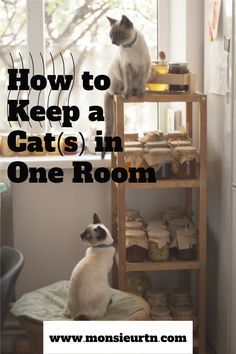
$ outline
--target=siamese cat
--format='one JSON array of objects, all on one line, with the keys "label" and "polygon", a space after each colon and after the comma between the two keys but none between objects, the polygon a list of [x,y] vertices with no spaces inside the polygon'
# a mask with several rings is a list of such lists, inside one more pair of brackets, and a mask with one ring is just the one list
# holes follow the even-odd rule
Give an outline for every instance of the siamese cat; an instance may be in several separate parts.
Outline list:
[{"label": "siamese cat", "polygon": [[[120,21],[107,17],[111,26],[110,33],[110,37],[113,44],[119,47],[119,51],[111,63],[108,74],[109,78],[110,76],[111,83],[110,87],[105,95],[104,102],[105,117],[106,127],[105,136],[111,136],[112,134],[114,122],[113,101],[113,95],[121,95],[126,99],[133,95],[143,99],[145,92],[145,86],[151,73],[151,61],[149,51],[146,43],[143,34],[135,28],[132,22],[124,15],[123,15]],[[104,157],[105,153],[101,155]]]},{"label": "siamese cat", "polygon": [[105,314],[111,301],[110,296],[110,289],[108,281],[108,274],[112,267],[114,254],[115,250],[113,246],[113,239],[108,229],[101,222],[97,214],[94,214],[92,224],[88,225],[84,232],[80,236],[82,240],[87,242],[92,246],[87,249],[85,257],[77,264],[72,273],[69,284],[69,289],[67,305],[67,312],[72,319],[81,320],[92,320],[100,318]]}]

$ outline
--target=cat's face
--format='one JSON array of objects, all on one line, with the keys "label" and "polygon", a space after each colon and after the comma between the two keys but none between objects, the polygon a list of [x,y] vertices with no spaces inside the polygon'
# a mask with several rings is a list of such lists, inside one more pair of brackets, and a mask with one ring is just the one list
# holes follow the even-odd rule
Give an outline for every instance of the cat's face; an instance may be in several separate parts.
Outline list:
[{"label": "cat's face", "polygon": [[112,239],[110,234],[108,230],[101,222],[97,214],[93,214],[93,220],[92,224],[88,225],[85,230],[80,236],[82,241],[86,241],[92,245],[92,246],[101,244],[105,243],[106,244],[112,242]]},{"label": "cat's face", "polygon": [[133,26],[132,22],[125,16],[123,14],[121,21],[118,21],[113,19],[109,17],[107,17],[111,25],[111,29],[109,34],[112,42],[112,44],[119,46],[129,41],[132,34]]}]

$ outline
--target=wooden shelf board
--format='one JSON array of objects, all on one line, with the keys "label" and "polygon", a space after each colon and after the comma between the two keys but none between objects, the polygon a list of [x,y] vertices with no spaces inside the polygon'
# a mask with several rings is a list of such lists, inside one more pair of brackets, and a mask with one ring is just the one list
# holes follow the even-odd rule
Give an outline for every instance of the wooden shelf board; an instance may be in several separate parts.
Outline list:
[{"label": "wooden shelf board", "polygon": [[191,94],[192,93],[181,93],[161,92],[152,92],[146,91],[146,93],[143,99],[139,99],[138,97],[134,96],[130,97],[128,100],[124,100],[121,96],[115,96],[115,100],[120,99],[125,103],[133,103],[152,102],[154,103],[159,102],[197,102],[201,101],[201,99],[205,97],[205,95],[201,93],[196,92]]},{"label": "wooden shelf board", "polygon": [[125,183],[126,190],[127,189],[166,189],[173,188],[171,189],[186,188],[197,188],[201,185],[199,179],[185,180],[169,179],[171,180],[159,180],[155,183]]},{"label": "wooden shelf board", "polygon": [[126,268],[127,272],[130,271],[159,271],[180,270],[196,270],[200,268],[200,265],[198,260],[193,260],[195,261],[177,261],[159,262],[155,262],[147,261],[136,263],[126,262]]}]

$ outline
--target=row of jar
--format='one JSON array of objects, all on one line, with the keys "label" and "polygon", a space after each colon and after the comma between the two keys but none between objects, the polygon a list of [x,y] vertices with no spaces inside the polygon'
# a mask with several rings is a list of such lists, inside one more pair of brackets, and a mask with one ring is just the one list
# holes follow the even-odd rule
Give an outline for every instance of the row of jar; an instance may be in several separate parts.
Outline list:
[{"label": "row of jar", "polygon": [[129,210],[126,211],[126,253],[127,261],[132,262],[141,262],[148,258],[152,261],[159,262],[177,259],[182,260],[191,260],[196,258],[198,241],[198,231],[192,222],[184,213],[184,209],[180,208],[168,208],[162,212],[162,218],[154,219],[146,223],[141,216],[139,211],[135,209]]},{"label": "row of jar", "polygon": [[131,167],[151,167],[155,169],[157,179],[169,179],[173,177],[180,179],[193,179],[197,178],[198,164],[199,160],[199,156],[196,147],[191,145],[181,146],[177,146],[173,148],[166,147],[165,143],[160,142],[156,143],[147,143],[148,147],[142,147],[142,143],[134,143],[130,142],[128,146],[125,144],[125,163],[127,170]]}]

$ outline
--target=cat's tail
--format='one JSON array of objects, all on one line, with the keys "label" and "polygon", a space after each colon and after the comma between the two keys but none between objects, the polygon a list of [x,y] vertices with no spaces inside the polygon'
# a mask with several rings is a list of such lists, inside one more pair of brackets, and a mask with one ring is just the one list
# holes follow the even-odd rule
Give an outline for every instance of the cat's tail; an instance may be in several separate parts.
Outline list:
[{"label": "cat's tail", "polygon": [[[109,94],[110,93],[105,93],[104,102],[105,120],[105,137],[108,136],[112,136],[114,122],[114,118],[113,101],[113,95]],[[106,153],[104,150],[101,154],[102,159],[104,159]]]}]

